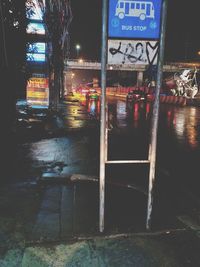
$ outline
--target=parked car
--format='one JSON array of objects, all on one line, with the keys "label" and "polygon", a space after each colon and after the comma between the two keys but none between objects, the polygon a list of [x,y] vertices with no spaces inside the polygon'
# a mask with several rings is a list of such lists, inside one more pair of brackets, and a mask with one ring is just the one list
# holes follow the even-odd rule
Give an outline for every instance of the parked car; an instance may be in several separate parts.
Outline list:
[{"label": "parked car", "polygon": [[67,95],[66,94],[64,98],[66,101],[75,102],[79,101],[77,97],[78,96],[75,96],[73,92],[69,92]]},{"label": "parked car", "polygon": [[135,91],[131,91],[127,94],[126,101],[129,102],[144,101],[148,100],[147,99],[147,97],[145,92],[140,90],[133,90]]}]

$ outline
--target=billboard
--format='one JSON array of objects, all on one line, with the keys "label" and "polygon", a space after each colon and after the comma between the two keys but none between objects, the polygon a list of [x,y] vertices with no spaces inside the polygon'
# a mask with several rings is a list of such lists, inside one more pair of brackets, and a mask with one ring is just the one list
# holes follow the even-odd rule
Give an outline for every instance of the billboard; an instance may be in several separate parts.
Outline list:
[{"label": "billboard", "polygon": [[44,88],[48,88],[48,83],[49,85],[48,81],[48,78],[44,78],[40,77],[42,78],[37,77],[33,77],[28,80],[28,85],[29,87]]},{"label": "billboard", "polygon": [[26,92],[26,97],[28,104],[32,106],[43,107],[48,107],[49,105],[49,82],[48,78],[41,78],[33,77],[28,80]]},{"label": "billboard", "polygon": [[158,50],[159,43],[156,41],[133,40],[108,40],[108,58],[107,63],[110,64],[129,64],[127,65],[134,64],[139,64],[146,65],[150,64],[154,65],[157,64]]},{"label": "billboard", "polygon": [[45,54],[28,53],[26,55],[26,60],[30,62],[36,62],[40,63],[41,61],[41,63],[46,61],[46,59]]},{"label": "billboard", "polygon": [[26,30],[27,33],[30,34],[34,34],[45,35],[45,31],[44,24],[41,23],[31,22],[29,23],[28,24]]},{"label": "billboard", "polygon": [[25,5],[26,9],[26,17],[31,20],[38,20],[42,21],[43,19],[45,4],[45,0],[27,0]]},{"label": "billboard", "polygon": [[108,31],[108,36],[111,37],[124,38],[153,39],[158,39],[160,32],[160,20],[161,6],[162,0],[109,0],[109,8]]},{"label": "billboard", "polygon": [[33,43],[28,43],[27,46],[27,52],[30,53],[39,53],[44,54],[46,50],[46,44],[43,42],[37,42]]},{"label": "billboard", "polygon": [[34,43],[28,43],[27,46],[27,50],[26,57],[27,61],[34,62],[45,62],[46,60],[45,54],[46,48],[46,44],[42,42],[36,42]]}]

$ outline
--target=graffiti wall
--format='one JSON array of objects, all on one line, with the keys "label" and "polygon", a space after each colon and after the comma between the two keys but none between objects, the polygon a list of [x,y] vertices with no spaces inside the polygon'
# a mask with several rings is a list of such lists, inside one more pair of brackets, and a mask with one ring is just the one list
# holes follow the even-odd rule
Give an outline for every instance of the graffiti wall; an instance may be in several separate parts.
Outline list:
[{"label": "graffiti wall", "polygon": [[152,64],[154,65],[157,64],[158,51],[158,47],[159,43],[156,41],[133,40],[108,40],[108,64],[141,64],[145,65]]}]

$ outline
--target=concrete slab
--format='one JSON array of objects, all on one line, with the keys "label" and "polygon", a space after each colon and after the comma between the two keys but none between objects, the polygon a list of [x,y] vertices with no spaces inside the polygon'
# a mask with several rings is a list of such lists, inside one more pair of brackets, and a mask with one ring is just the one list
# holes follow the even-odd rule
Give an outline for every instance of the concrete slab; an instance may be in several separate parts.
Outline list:
[{"label": "concrete slab", "polygon": [[30,236],[31,241],[42,241],[40,240],[50,241],[59,240],[60,236],[60,213],[49,213],[43,212],[38,214],[36,223],[34,226],[31,237]]},{"label": "concrete slab", "polygon": [[98,184],[84,183],[80,183],[82,184],[76,184],[74,187],[75,192],[74,193],[74,234],[77,235],[82,235],[93,234],[97,232],[98,230],[98,213],[99,209],[98,205],[99,203]]},{"label": "concrete slab", "polygon": [[62,189],[61,208],[61,214],[60,218],[61,222],[60,223],[61,227],[60,236],[61,234],[61,239],[66,238],[70,236],[73,236],[73,231],[74,225],[73,227],[74,221],[74,187],[73,185],[69,185],[67,186],[63,186]]},{"label": "concrete slab", "polygon": [[44,194],[40,209],[40,213],[44,212],[45,213],[59,213],[60,209],[60,205],[61,193],[61,188],[60,186],[56,186],[52,187],[48,186]]},{"label": "concrete slab", "polygon": [[88,234],[96,233],[98,228],[98,183],[77,183],[79,184],[53,185],[48,185],[44,194],[44,197],[31,234],[30,239],[34,241],[39,240],[54,241],[59,240],[65,240],[70,237],[75,236],[79,234],[87,235]]},{"label": "concrete slab", "polygon": [[43,173],[41,177],[38,180],[39,183],[64,183],[69,181],[71,176],[70,174],[64,173],[63,172],[59,173],[50,172],[46,172],[44,173]]},{"label": "concrete slab", "polygon": [[98,182],[99,180],[100,179],[96,176],[87,175],[79,174],[73,174],[70,178],[70,180],[74,182],[79,181],[89,181]]},{"label": "concrete slab", "polygon": [[[52,240],[66,240],[68,237],[93,235],[98,233],[99,225],[99,190],[98,179],[96,176],[92,176],[80,174],[74,174],[71,178],[71,183],[56,185],[51,184],[47,186],[44,196],[31,237],[34,240],[39,239]],[[136,192],[133,194],[132,190],[125,188],[121,186],[107,185],[106,190],[106,208],[105,219],[108,232],[114,233],[116,232],[134,229],[137,231],[144,229],[146,200],[143,194]],[[138,208],[138,201],[140,205]]]},{"label": "concrete slab", "polygon": [[60,208],[61,194],[61,190],[60,186],[56,186],[54,187],[47,187],[47,188],[44,194],[43,200],[32,231],[29,238],[31,241],[42,240],[58,240],[60,237]]}]

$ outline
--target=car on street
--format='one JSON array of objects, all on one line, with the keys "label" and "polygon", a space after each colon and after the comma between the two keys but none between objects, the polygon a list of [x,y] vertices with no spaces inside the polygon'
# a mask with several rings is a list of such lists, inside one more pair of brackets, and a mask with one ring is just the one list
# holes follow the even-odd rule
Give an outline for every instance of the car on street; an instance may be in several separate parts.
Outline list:
[{"label": "car on street", "polygon": [[87,96],[86,94],[87,99],[98,99],[99,97],[99,96],[98,92],[94,89],[90,89],[87,94]]},{"label": "car on street", "polygon": [[134,90],[132,91],[131,91],[127,94],[126,99],[127,102],[134,102],[141,101],[145,101],[147,100],[145,92],[140,90]]},{"label": "car on street", "polygon": [[84,101],[86,98],[86,96],[80,92],[79,91],[75,91],[73,92],[74,96],[79,100],[77,101]]},{"label": "car on street", "polygon": [[79,101],[77,97],[73,92],[69,92],[66,96],[65,94],[64,100],[71,102],[78,102]]}]

